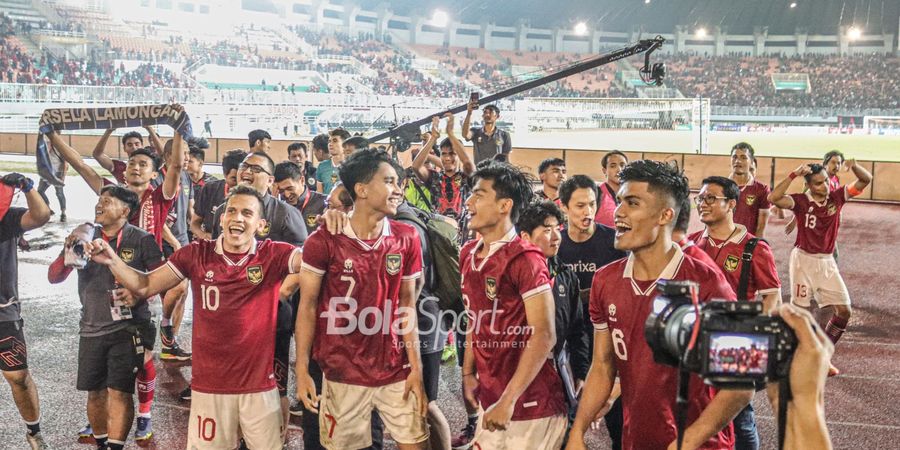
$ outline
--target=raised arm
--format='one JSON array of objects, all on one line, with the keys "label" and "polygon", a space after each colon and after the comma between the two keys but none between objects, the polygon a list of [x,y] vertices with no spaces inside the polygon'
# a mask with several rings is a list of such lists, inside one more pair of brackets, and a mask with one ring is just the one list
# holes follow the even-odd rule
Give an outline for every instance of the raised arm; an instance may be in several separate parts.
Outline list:
[{"label": "raised arm", "polygon": [[164,265],[149,273],[138,271],[129,266],[114,252],[106,241],[102,239],[97,239],[92,242],[85,244],[85,252],[91,255],[91,260],[99,264],[108,266],[116,279],[123,287],[131,292],[138,298],[147,298],[172,288],[182,281],[168,266]]},{"label": "raised arm", "polygon": [[105,131],[93,150],[92,157],[99,163],[101,167],[109,171],[112,171],[114,167],[113,161],[105,152],[106,145],[109,138],[114,131],[114,128],[110,128]]},{"label": "raised arm", "polygon": [[445,117],[447,120],[447,126],[446,130],[454,153],[459,157],[462,171],[467,175],[472,175],[475,171],[475,165],[468,156],[465,151],[462,142],[455,136],[454,127],[455,118],[453,114],[446,112]]},{"label": "raised arm", "polygon": [[184,162],[184,154],[183,147],[184,143],[180,133],[176,132],[173,138],[172,150],[166,163],[167,171],[162,186],[164,198],[170,199],[177,196]]},{"label": "raised arm", "polygon": [[98,195],[104,184],[103,179],[94,169],[87,165],[77,151],[67,144],[59,133],[54,130],[47,134],[53,146],[66,163],[72,166],[91,188]]},{"label": "raised arm", "polygon": [[792,209],[794,205],[794,200],[789,196],[785,194],[787,190],[795,178],[802,177],[812,172],[809,165],[803,164],[792,172],[777,185],[775,187],[769,195],[768,200],[773,204],[782,209]]},{"label": "raised arm", "polygon": [[851,159],[846,162],[846,164],[857,178],[856,182],[852,185],[852,189],[848,189],[848,193],[854,196],[861,194],[864,189],[872,182],[872,174],[863,167],[857,163],[855,159]]},{"label": "raised arm", "polygon": [[149,125],[144,127],[148,134],[148,139],[151,145],[158,154],[162,153],[164,147],[162,142],[155,130],[152,126]]},{"label": "raised arm", "polygon": [[553,348],[556,340],[554,321],[554,299],[550,290],[545,290],[524,300],[527,323],[532,332],[514,373],[498,401],[486,410],[483,418],[485,428],[491,431],[499,429],[505,430],[510,421],[517,401],[538,374]]},{"label": "raised arm", "polygon": [[26,212],[21,216],[19,226],[23,231],[28,231],[42,226],[48,222],[50,217],[50,211],[49,207],[34,187],[34,182],[29,178],[19,173],[13,172],[0,177],[0,183],[4,184],[13,188],[18,188],[25,196],[28,208]]},{"label": "raised arm", "polygon": [[413,161],[411,166],[414,170],[418,178],[424,182],[427,182],[430,176],[429,170],[425,166],[432,149],[438,139],[440,134],[438,124],[440,119],[435,115],[432,119],[431,130],[428,138]]},{"label": "raised arm", "polygon": [[471,122],[471,118],[473,110],[477,108],[477,102],[471,99],[470,99],[467,105],[466,115],[462,124],[462,135],[465,140],[471,141],[472,137],[471,128],[470,129]]}]

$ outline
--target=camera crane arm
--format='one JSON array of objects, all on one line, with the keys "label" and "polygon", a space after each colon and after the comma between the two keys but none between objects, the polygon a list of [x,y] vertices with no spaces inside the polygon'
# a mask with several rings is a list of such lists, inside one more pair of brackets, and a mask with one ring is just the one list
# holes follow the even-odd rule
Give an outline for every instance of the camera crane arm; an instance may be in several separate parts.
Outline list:
[{"label": "camera crane arm", "polygon": [[[649,84],[661,85],[665,74],[665,66],[661,63],[650,65],[650,55],[664,44],[665,39],[659,35],[654,38],[642,40],[628,46],[596,57],[574,65],[555,73],[520,84],[479,99],[479,103],[484,104],[496,101],[567,77],[629,57],[643,53],[645,54],[645,65],[640,70],[642,80]],[[434,115],[441,117],[447,113],[457,114],[466,110],[468,104],[463,104],[428,116],[415,121],[396,126],[388,131],[369,138],[369,142],[377,142],[386,138],[390,138],[393,144],[407,144],[417,140],[420,127],[429,123]],[[398,146],[405,150],[406,145]]]}]

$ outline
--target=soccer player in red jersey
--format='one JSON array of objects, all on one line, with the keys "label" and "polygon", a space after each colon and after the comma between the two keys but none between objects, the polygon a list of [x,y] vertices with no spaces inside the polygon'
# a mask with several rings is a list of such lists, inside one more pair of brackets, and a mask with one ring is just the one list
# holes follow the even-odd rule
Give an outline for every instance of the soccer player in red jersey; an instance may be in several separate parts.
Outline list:
[{"label": "soccer player in red jersey", "polygon": [[[601,268],[594,277],[589,309],[595,328],[593,361],[569,438],[568,449],[585,449],[584,434],[605,403],[618,373],[623,405],[623,449],[674,449],[676,437],[675,416],[678,372],[676,368],[657,364],[644,337],[644,322],[651,311],[658,279],[692,280],[700,285],[700,301],[705,303],[713,299],[734,300],[735,296],[723,275],[715,269],[683,255],[682,249],[671,240],[672,228],[681,206],[689,194],[687,180],[677,168],[661,162],[641,160],[628,164],[619,175],[622,185],[618,193],[620,202],[616,210],[616,249],[631,252],[629,256]],[[724,390],[717,392],[708,386],[696,375],[692,375],[683,449],[731,449],[734,442],[730,421],[750,402],[753,392],[746,390]]]},{"label": "soccer player in red jersey", "polygon": [[554,323],[555,306],[545,257],[541,249],[518,236],[513,224],[534,196],[528,179],[520,170],[506,163],[495,162],[482,167],[473,175],[475,182],[471,196],[466,201],[470,228],[483,238],[466,243],[460,253],[463,300],[467,310],[468,322],[463,368],[463,391],[469,402],[480,404],[483,409],[472,447],[477,450],[514,448],[519,449],[557,449],[562,445],[567,423],[565,398],[561,379],[554,366],[552,352],[556,339]]},{"label": "soccer player in red jersey", "polygon": [[[695,198],[701,221],[706,225],[705,229],[690,236],[692,241],[714,260],[714,266],[724,274],[732,289],[740,295],[739,284],[746,262],[742,259],[748,242],[755,237],[743,225],[735,223],[733,219],[742,194],[736,183],[725,177],[713,176],[703,180],[701,190]],[[771,249],[765,241],[759,241],[752,254],[747,282],[745,297],[738,300],[755,300],[760,297],[766,312],[772,313],[781,304],[781,286]],[[747,405],[734,420],[736,449],[758,449],[760,444],[752,405]]]},{"label": "soccer player in red jersey", "polygon": [[767,197],[770,192],[769,187],[756,179],[752,172],[751,168],[755,162],[755,152],[752,146],[745,142],[740,142],[731,149],[731,159],[732,171],[729,177],[739,186],[740,197],[734,210],[734,223],[742,225],[752,234],[758,237],[764,237],[766,226],[768,221],[770,204]]},{"label": "soccer player in red jersey", "polygon": [[560,186],[567,178],[567,171],[565,161],[560,158],[547,158],[541,162],[538,168],[538,173],[542,184],[540,189],[535,192],[540,199],[552,201],[558,206],[563,206],[559,196],[559,190]]},{"label": "soccer player in red jersey", "polygon": [[184,279],[190,279],[194,299],[192,397],[187,447],[193,449],[236,448],[241,433],[249,448],[282,449],[283,418],[273,370],[274,342],[280,287],[284,278],[300,269],[301,261],[299,249],[291,244],[266,240],[258,243],[254,236],[264,225],[262,196],[251,187],[237,186],[229,194],[222,219],[223,234],[215,241],[196,241],[176,251],[165,265],[148,274],[136,271],[125,264],[102,239],[85,246],[94,262],[107,265],[122,285],[141,299],[172,288]]},{"label": "soccer player in red jersey", "polygon": [[[703,180],[701,190],[695,198],[701,221],[706,225],[705,229],[692,234],[690,238],[714,260],[716,266],[725,276],[733,290],[737,293],[740,277],[743,267],[742,255],[748,241],[755,237],[747,228],[737,223],[733,219],[741,194],[737,184],[728,178],[713,176]],[[781,298],[781,285],[771,248],[765,241],[759,241],[753,253],[750,275],[747,290],[747,298],[738,300],[756,300],[758,295],[764,304],[764,310],[770,312],[779,306]]]},{"label": "soccer player in red jersey", "polygon": [[[376,410],[401,450],[426,449],[429,432],[426,424],[427,400],[424,389],[415,311],[416,283],[422,272],[422,256],[419,238],[413,226],[386,218],[395,214],[403,196],[396,171],[387,152],[359,149],[342,164],[340,178],[355,203],[349,221],[340,234],[333,234],[322,226],[308,238],[304,246],[303,266],[300,275],[300,303],[295,330],[297,354],[296,365],[297,395],[307,409],[319,414],[320,442],[327,449],[359,449],[371,445],[371,412]],[[321,397],[317,395],[310,369],[310,349],[324,376]]]},{"label": "soccer player in red jersey", "polygon": [[[833,309],[833,315],[824,330],[835,344],[846,330],[851,314],[850,297],[833,255],[837,239],[842,208],[850,198],[860,195],[873,179],[870,173],[851,159],[846,162],[857,178],[854,183],[832,191],[825,166],[817,164],[801,165],[775,187],[769,197],[770,201],[779,207],[792,210],[799,225],[794,248],[791,253],[789,268],[792,303],[802,307],[810,308],[810,298],[814,298],[820,307],[829,307]],[[786,191],[794,179],[801,176],[806,180],[807,192],[787,195]],[[836,375],[838,371],[832,364],[828,375]]]}]

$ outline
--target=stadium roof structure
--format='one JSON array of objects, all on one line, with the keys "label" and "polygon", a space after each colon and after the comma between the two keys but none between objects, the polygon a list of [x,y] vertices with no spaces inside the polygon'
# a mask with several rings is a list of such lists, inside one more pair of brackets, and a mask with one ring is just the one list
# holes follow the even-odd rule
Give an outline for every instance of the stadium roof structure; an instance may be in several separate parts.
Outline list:
[{"label": "stadium roof structure", "polygon": [[[755,27],[768,27],[768,34],[794,34],[799,28],[811,34],[832,35],[837,34],[841,26],[858,28],[866,34],[897,34],[900,17],[900,1],[894,0],[561,0],[549,2],[545,0],[391,0],[388,7],[398,14],[430,16],[435,9],[446,11],[453,20],[469,23],[481,23],[484,19],[497,25],[513,26],[522,20],[534,27],[570,27],[579,22],[585,22],[589,28],[610,31],[629,31],[642,29],[652,33],[669,32],[679,25],[695,28],[723,27],[730,34],[753,34]],[[336,3],[358,2],[365,9],[376,9],[385,0],[331,0]]]}]

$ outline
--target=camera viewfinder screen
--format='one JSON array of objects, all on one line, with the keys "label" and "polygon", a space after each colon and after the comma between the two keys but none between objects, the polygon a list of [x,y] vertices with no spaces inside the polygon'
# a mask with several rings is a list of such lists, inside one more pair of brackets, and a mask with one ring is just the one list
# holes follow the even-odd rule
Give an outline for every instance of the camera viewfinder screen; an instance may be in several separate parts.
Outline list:
[{"label": "camera viewfinder screen", "polygon": [[708,371],[713,373],[743,375],[765,375],[767,372],[769,352],[769,337],[764,335],[729,333],[711,333],[710,338]]}]

